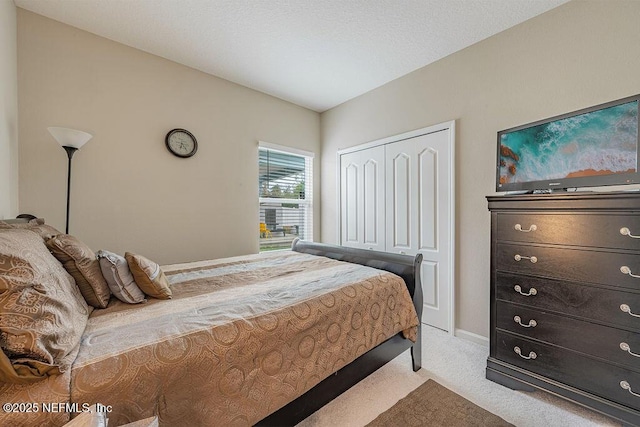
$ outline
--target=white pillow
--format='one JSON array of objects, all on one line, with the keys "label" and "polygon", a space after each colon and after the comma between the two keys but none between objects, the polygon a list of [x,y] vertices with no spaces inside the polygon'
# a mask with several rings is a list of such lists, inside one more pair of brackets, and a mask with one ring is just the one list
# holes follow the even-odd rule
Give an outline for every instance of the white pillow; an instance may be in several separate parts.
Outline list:
[{"label": "white pillow", "polygon": [[118,299],[124,302],[133,304],[146,301],[145,295],[137,285],[127,263],[125,258],[109,251],[100,250],[96,255],[100,263],[100,267],[103,275],[108,284],[111,291]]}]

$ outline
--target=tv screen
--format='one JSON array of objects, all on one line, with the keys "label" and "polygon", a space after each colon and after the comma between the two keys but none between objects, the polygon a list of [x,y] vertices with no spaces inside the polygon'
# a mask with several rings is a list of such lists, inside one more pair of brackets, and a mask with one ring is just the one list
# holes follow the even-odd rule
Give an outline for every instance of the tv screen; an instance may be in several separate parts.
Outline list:
[{"label": "tv screen", "polygon": [[498,153],[496,191],[542,190],[640,183],[640,175],[638,167],[639,111],[640,94],[619,100],[498,132]]}]

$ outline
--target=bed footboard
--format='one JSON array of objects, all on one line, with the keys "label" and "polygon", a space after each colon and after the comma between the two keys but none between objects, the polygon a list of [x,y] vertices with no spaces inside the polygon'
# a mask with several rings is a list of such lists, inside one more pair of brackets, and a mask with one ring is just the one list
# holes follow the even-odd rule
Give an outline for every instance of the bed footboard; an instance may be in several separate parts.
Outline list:
[{"label": "bed footboard", "polygon": [[[421,369],[421,324],[418,328],[417,341],[413,343],[398,334],[369,351],[331,376],[321,382],[299,398],[257,423],[258,426],[287,426],[296,424],[393,359],[403,352],[410,348],[412,357],[413,371]],[[313,255],[323,256],[337,260],[359,264],[391,272],[401,277],[404,281],[411,296],[419,319],[421,319],[423,299],[420,277],[420,265],[422,261],[422,255],[410,256],[308,242],[297,239],[292,243],[292,250]]]},{"label": "bed footboard", "polygon": [[422,255],[418,254],[415,256],[404,255],[331,245],[319,243],[307,242],[296,238],[292,244],[292,250],[303,253],[322,256],[342,261],[354,263],[371,267],[390,272],[399,276],[403,279],[412,298],[419,320],[421,318],[423,303],[423,299],[420,275],[420,265],[422,261]]},{"label": "bed footboard", "polygon": [[[297,238],[292,242],[292,251],[327,257],[338,260],[367,266],[394,273],[403,279],[411,296],[419,320],[421,321],[423,306],[423,298],[420,274],[420,266],[423,258],[421,254],[414,256],[395,254],[383,252],[303,241]],[[420,370],[422,361],[421,356],[421,322],[418,327],[417,341],[411,348],[411,352],[414,371]]]}]

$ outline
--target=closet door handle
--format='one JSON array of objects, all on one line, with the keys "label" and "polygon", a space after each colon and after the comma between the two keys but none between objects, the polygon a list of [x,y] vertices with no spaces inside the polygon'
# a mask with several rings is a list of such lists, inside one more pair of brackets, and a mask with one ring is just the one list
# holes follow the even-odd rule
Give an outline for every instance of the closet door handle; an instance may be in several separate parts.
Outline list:
[{"label": "closet door handle", "polygon": [[515,224],[514,229],[518,231],[526,233],[530,232],[535,231],[537,230],[537,226],[534,224],[530,225],[529,229],[526,230],[522,229],[522,228],[521,224]]},{"label": "closet door handle", "polygon": [[533,256],[529,257],[516,254],[514,257],[515,261],[520,261],[523,259],[531,260],[529,261],[532,263],[536,263],[538,260],[536,256]]},{"label": "closet door handle", "polygon": [[628,275],[635,278],[640,278],[640,275],[636,275],[631,273],[631,269],[627,266],[621,266],[620,268],[620,272],[626,275]]},{"label": "closet door handle", "polygon": [[635,235],[631,234],[630,228],[624,227],[619,230],[619,231],[621,235],[631,237],[629,238],[639,239],[640,237],[640,235]]},{"label": "closet door handle", "polygon": [[514,348],[514,352],[520,356],[521,358],[529,360],[532,360],[537,358],[537,354],[534,352],[532,350],[529,354],[529,356],[526,356],[522,355],[521,349],[517,346],[515,347]]},{"label": "closet door handle", "polygon": [[634,393],[631,388],[630,384],[626,381],[625,382],[624,380],[620,382],[621,389],[622,388],[626,390],[633,395],[637,397],[640,397],[640,394]]},{"label": "closet door handle", "polygon": [[537,291],[534,287],[530,288],[529,292],[527,293],[522,292],[522,290],[521,286],[516,284],[514,287],[514,290],[524,296],[535,296],[537,293]]},{"label": "closet door handle", "polygon": [[636,317],[640,317],[640,315],[639,314],[635,314],[631,312],[630,306],[626,304],[622,304],[621,306],[620,304],[620,310],[632,316]]},{"label": "closet door handle", "polygon": [[537,322],[533,319],[530,320],[528,324],[523,324],[522,321],[521,317],[516,315],[515,317],[514,315],[514,322],[518,323],[521,326],[526,328],[535,327],[537,326]]},{"label": "closet door handle", "polygon": [[631,351],[629,344],[625,342],[621,342],[620,345],[620,349],[627,352],[631,355],[635,357],[640,357],[640,354],[635,353]]}]

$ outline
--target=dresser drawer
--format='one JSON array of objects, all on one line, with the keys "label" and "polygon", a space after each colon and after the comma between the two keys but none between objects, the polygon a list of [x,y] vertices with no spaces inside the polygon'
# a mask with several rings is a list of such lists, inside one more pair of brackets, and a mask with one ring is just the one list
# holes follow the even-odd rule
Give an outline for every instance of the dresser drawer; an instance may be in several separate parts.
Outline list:
[{"label": "dresser drawer", "polygon": [[496,358],[503,361],[568,385],[636,409],[640,409],[640,398],[633,395],[627,390],[621,387],[621,382],[625,382],[634,393],[640,394],[640,374],[620,367],[596,360],[580,354],[553,346],[535,342],[506,333],[498,331],[496,335]]},{"label": "dresser drawer", "polygon": [[[636,290],[640,290],[640,255],[591,250],[584,250],[528,245],[497,243],[495,265],[498,270],[524,274],[537,275],[571,281],[606,284]],[[639,277],[631,277],[635,274]]]},{"label": "dresser drawer", "polygon": [[624,365],[631,369],[640,370],[640,334],[623,330],[591,323],[546,312],[527,308],[504,302],[497,302],[496,311],[496,327],[531,338],[560,346]]},{"label": "dresser drawer", "polygon": [[[619,327],[632,328],[640,332],[640,318],[631,314],[636,314],[640,317],[640,294],[623,290],[615,290],[584,285],[576,283],[498,272],[496,276],[496,299],[522,304],[548,311],[580,317],[587,320],[593,320]],[[628,312],[621,310],[622,305],[630,307]]]},{"label": "dresser drawer", "polygon": [[497,217],[497,240],[502,241],[527,242],[610,248],[616,248],[640,250],[640,239],[630,237],[636,235],[640,236],[640,218],[636,215],[563,214],[535,214],[523,213],[513,214],[499,213]]}]

